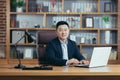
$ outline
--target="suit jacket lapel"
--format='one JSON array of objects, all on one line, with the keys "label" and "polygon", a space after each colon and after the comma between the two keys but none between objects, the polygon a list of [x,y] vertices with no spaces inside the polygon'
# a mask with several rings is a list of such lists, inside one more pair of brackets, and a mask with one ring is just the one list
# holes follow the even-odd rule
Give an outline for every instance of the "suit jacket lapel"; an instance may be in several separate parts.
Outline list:
[{"label": "suit jacket lapel", "polygon": [[56,47],[59,52],[57,53],[59,57],[60,56],[61,59],[63,55],[62,52],[62,50],[61,45],[59,39],[56,40],[59,42],[56,42]]},{"label": "suit jacket lapel", "polygon": [[68,45],[67,43],[68,53],[68,59],[70,59],[70,55],[72,55],[70,53],[71,49],[71,45],[69,41],[69,38],[68,41]]}]

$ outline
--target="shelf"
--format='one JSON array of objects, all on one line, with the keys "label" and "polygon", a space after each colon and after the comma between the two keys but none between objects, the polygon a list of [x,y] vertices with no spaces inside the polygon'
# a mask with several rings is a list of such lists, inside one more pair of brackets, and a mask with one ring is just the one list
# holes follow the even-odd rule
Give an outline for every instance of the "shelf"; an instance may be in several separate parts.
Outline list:
[{"label": "shelf", "polygon": [[55,30],[55,28],[9,28],[12,30]]},{"label": "shelf", "polygon": [[[109,28],[105,29],[99,28],[70,28],[70,30],[119,30],[116,28]],[[29,30],[55,30],[55,28],[9,28],[12,30],[26,30],[24,29]]]},{"label": "shelf", "polygon": [[[120,63],[120,48],[119,50],[120,44],[119,38],[120,34],[119,23],[117,22],[120,22],[119,17],[119,10],[118,3],[120,3],[120,1],[119,0],[106,0],[108,1],[100,0],[56,0],[54,0],[59,2],[57,4],[56,2],[56,7],[55,11],[53,11],[50,0],[25,0],[26,4],[24,7],[26,9],[22,12],[16,12],[11,9],[13,9],[12,6],[8,5],[7,8],[8,15],[6,16],[8,17],[7,22],[7,44],[6,44],[8,52],[6,54],[7,56],[5,60],[7,59],[9,64],[14,64],[18,63],[18,59],[11,59],[10,56],[12,49],[13,48],[15,44],[11,43],[13,38],[12,33],[14,31],[26,31],[32,34],[35,34],[35,37],[37,37],[36,34],[38,31],[55,31],[55,24],[59,21],[63,20],[67,22],[69,24],[71,32],[70,35],[74,35],[77,45],[81,51],[85,49],[84,48],[90,49],[97,46],[110,46],[112,47],[112,51],[117,51],[117,59],[115,60],[109,60],[109,63],[116,63],[114,64]],[[24,43],[17,44],[18,47],[21,48],[26,49],[24,48],[30,47],[34,48],[36,51],[36,46],[42,46],[39,44],[33,43],[29,43],[28,41],[28,37],[25,37]],[[86,17],[91,17],[93,18],[93,22],[92,25],[95,25],[91,28],[86,28]],[[104,28],[105,22],[103,22],[103,19],[102,19],[104,15],[107,16],[109,16],[110,22],[110,27],[108,28]],[[38,60],[36,59],[21,59],[23,63],[29,63],[27,64],[34,63],[38,63]],[[105,35],[106,31],[110,31],[110,35],[111,35],[109,44],[105,44]],[[108,12],[104,10],[105,8],[104,3],[108,2],[110,1],[111,3],[112,10],[111,8]],[[42,8],[46,8],[43,10],[40,8],[42,10],[40,11],[36,9],[39,9],[39,6],[35,6],[37,5],[42,5]],[[85,40],[84,44],[79,44],[81,40],[81,38],[85,38]],[[93,44],[92,45],[94,37],[96,40],[96,44]],[[12,0],[10,0],[6,3],[10,5],[10,1]],[[46,47],[46,44],[44,44],[43,47]],[[34,12],[33,6],[36,10]],[[45,9],[46,9],[46,11],[44,11]],[[24,52],[23,50],[22,54]],[[43,4],[38,4],[41,3]],[[38,25],[37,27],[35,26]]]},{"label": "shelf", "polygon": [[10,14],[47,14],[44,12],[10,12]]},{"label": "shelf", "polygon": [[88,14],[86,15],[91,14],[93,14],[96,15],[94,14],[99,15],[103,15],[101,14],[105,15],[109,14],[110,15],[117,15],[119,13],[117,12],[89,12],[85,13],[80,13],[83,14]]},{"label": "shelf", "polygon": [[0,59],[0,65],[4,65],[9,63],[8,62],[7,59]]},{"label": "shelf", "polygon": [[[36,46],[36,44],[34,43],[20,43],[22,44],[17,44],[17,46]],[[11,44],[9,45],[14,46],[16,44]]]},{"label": "shelf", "polygon": [[80,44],[80,46],[116,46],[117,48],[118,44]]},{"label": "shelf", "polygon": [[10,28],[10,30],[26,30],[26,28]]},{"label": "shelf", "polygon": [[118,30],[118,28],[110,28],[102,29],[102,28],[99,30]]},{"label": "shelf", "polygon": [[119,64],[120,62],[120,61],[116,60],[109,60],[108,64]]},{"label": "shelf", "polygon": [[[29,59],[21,59],[22,64],[38,64],[38,59],[31,59],[33,60]],[[16,64],[17,66],[18,62],[18,59],[11,59],[7,61],[10,63],[8,64]]]},{"label": "shelf", "polygon": [[[12,30],[55,30],[55,28],[9,28]],[[96,28],[70,28],[70,30],[99,30]]]},{"label": "shelf", "polygon": [[119,13],[117,12],[68,12],[70,13],[66,12],[10,12],[10,14],[39,14],[43,15],[44,14],[48,15],[49,14],[53,14],[58,15],[56,14],[65,15],[81,15],[79,14],[85,15],[89,15],[91,14],[94,15],[92,14],[96,15],[94,14],[98,15],[102,15],[100,14],[106,15],[104,14],[108,15],[106,14],[113,15],[117,15]]},{"label": "shelf", "polygon": [[99,29],[97,28],[70,28],[70,30],[90,30],[97,31]]}]

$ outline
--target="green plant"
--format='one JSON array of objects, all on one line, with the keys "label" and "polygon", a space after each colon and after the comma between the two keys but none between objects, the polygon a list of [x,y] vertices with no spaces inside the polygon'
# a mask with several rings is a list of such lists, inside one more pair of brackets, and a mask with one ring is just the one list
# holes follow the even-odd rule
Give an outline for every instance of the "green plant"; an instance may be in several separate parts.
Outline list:
[{"label": "green plant", "polygon": [[20,7],[24,6],[24,1],[22,0],[12,0],[12,5],[15,7]]},{"label": "green plant", "polygon": [[103,18],[102,18],[105,23],[108,23],[109,21],[109,17],[107,16],[103,16]]}]

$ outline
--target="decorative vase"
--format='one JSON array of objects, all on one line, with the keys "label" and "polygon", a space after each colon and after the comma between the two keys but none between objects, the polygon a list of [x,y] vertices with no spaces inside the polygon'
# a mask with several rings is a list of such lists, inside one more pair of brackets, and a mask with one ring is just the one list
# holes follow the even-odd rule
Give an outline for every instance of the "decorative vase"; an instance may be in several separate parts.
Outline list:
[{"label": "decorative vase", "polygon": [[23,7],[16,7],[16,12],[23,12]]},{"label": "decorative vase", "polygon": [[55,10],[53,6],[52,8],[52,12],[55,12]]},{"label": "decorative vase", "polygon": [[110,28],[110,24],[108,23],[106,23],[105,26],[105,28]]},{"label": "decorative vase", "polygon": [[105,31],[105,43],[108,44],[110,43],[110,31]]}]

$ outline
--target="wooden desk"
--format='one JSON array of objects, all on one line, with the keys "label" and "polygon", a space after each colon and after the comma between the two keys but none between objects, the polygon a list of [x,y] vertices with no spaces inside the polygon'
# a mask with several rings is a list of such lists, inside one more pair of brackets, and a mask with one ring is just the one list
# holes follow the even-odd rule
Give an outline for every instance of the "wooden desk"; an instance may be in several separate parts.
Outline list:
[{"label": "wooden desk", "polygon": [[110,65],[106,67],[92,68],[86,68],[70,67],[58,67],[54,66],[53,69],[54,70],[24,70],[16,69],[9,67],[1,67],[0,70],[0,80],[10,80],[8,79],[13,80],[120,80],[120,65]]}]

